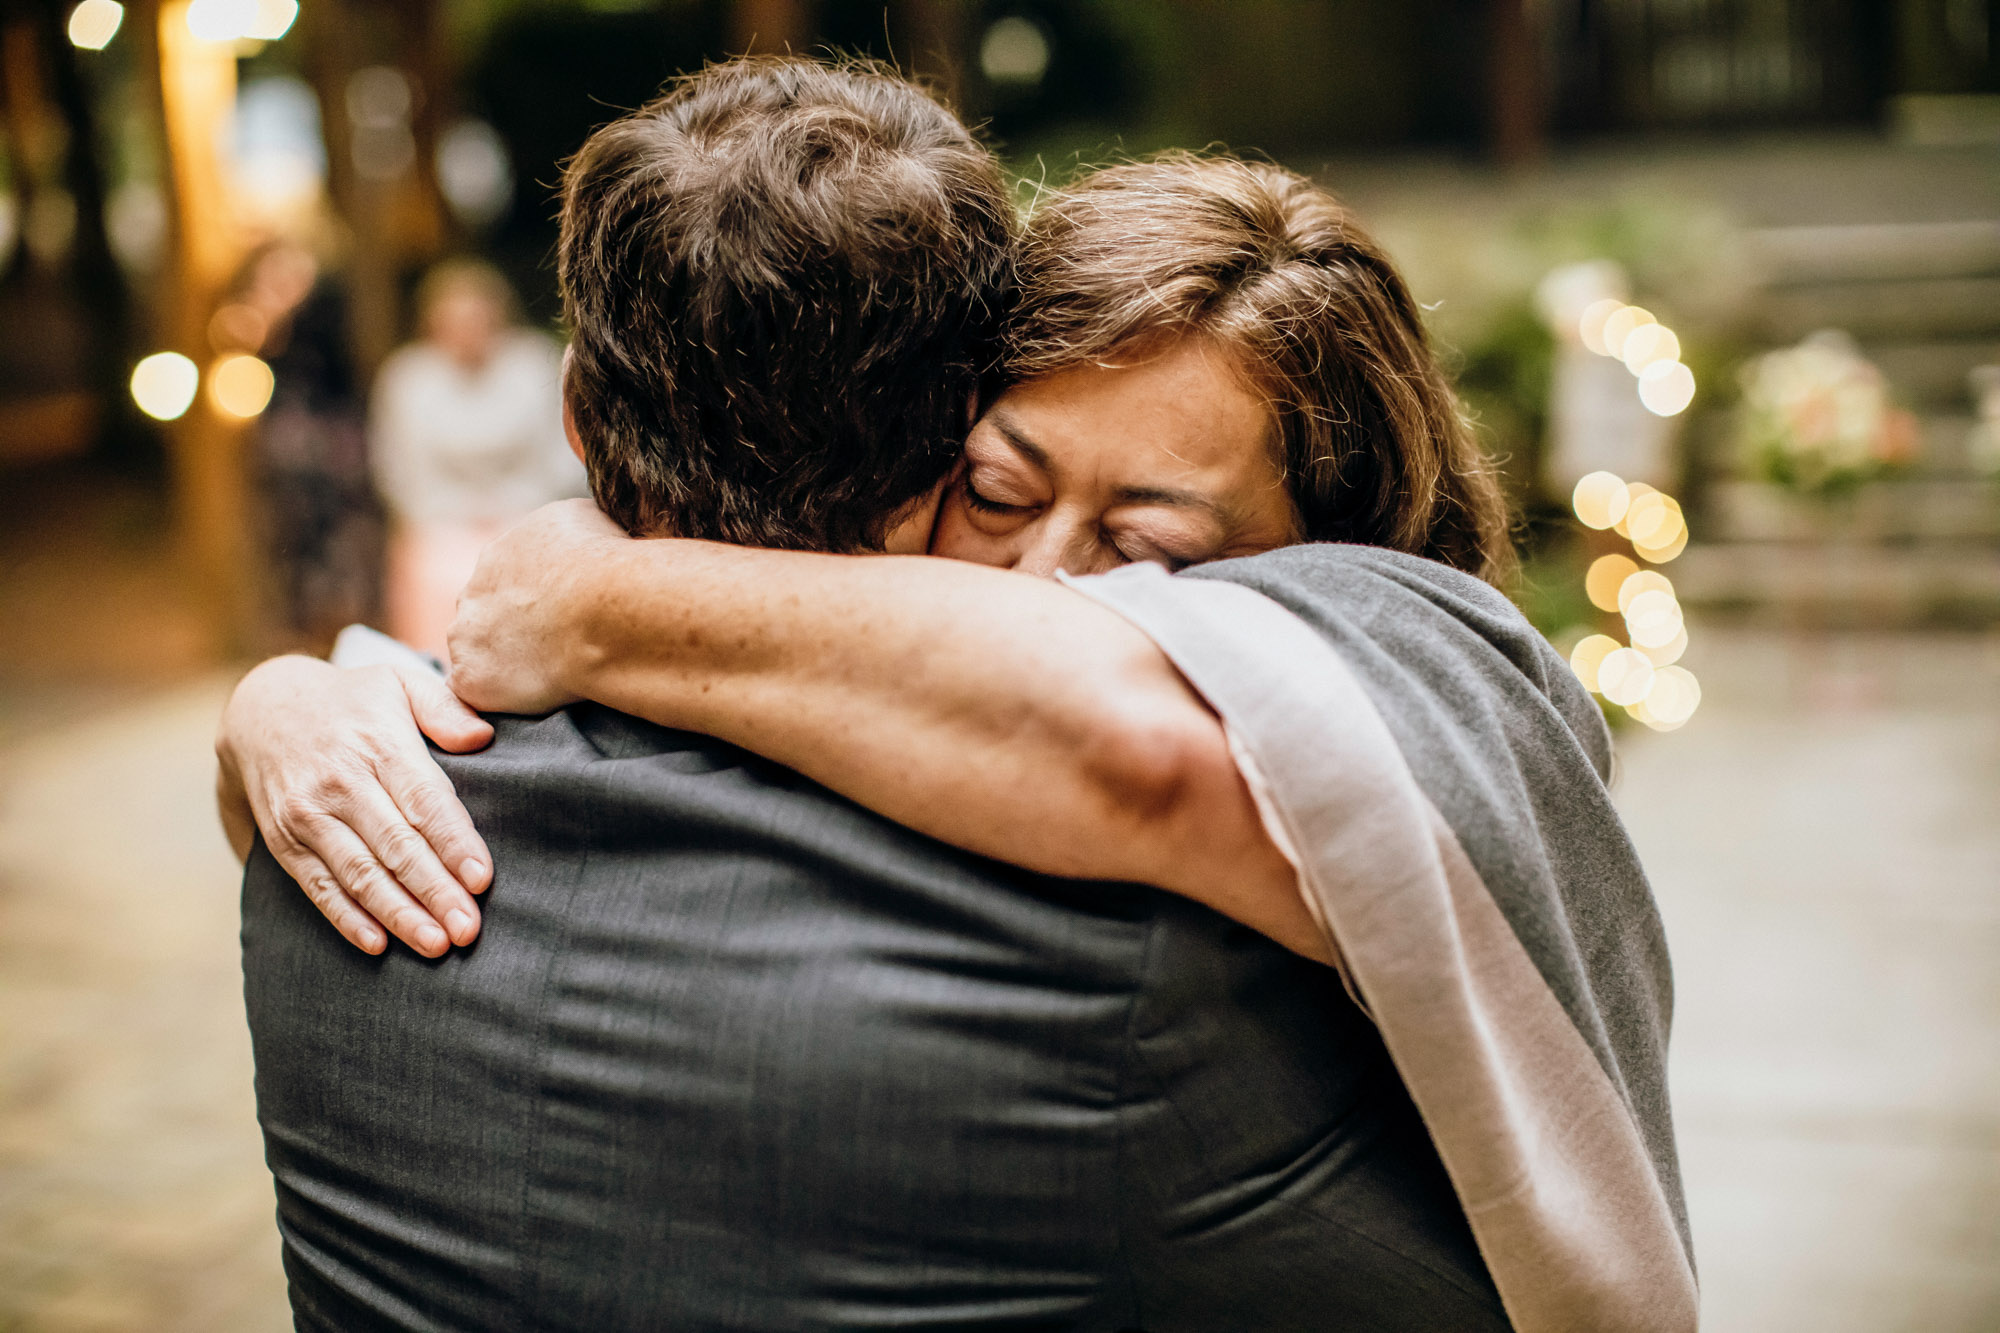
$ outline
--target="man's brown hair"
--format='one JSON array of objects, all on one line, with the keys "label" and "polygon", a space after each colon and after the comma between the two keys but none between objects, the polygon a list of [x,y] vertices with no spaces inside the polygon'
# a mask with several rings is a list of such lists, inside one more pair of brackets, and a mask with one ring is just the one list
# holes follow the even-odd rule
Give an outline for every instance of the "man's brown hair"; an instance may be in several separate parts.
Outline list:
[{"label": "man's brown hair", "polygon": [[1049,196],[1028,221],[1019,268],[1019,300],[1002,369],[1010,380],[1146,356],[1171,339],[1201,335],[1227,348],[1275,415],[1275,450],[1305,539],[1386,546],[1435,559],[1498,583],[1514,568],[1507,504],[1431,348],[1418,308],[1391,261],[1332,196],[1294,173],[1264,163],[1178,152],[1100,170]]},{"label": "man's brown hair", "polygon": [[894,73],[870,64],[762,58],[731,61],[678,80],[655,102],[595,132],[565,169],[558,268],[573,353],[566,388],[599,506],[636,535],[675,535],[775,547],[851,551],[879,545],[888,522],[937,483],[955,462],[979,377],[991,368],[1012,254],[1013,211],[996,160],[941,103]]}]

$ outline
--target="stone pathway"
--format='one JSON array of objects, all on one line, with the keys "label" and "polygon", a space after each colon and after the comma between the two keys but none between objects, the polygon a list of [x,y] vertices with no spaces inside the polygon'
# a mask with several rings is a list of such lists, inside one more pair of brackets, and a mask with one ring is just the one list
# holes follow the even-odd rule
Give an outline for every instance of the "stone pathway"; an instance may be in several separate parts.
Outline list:
[{"label": "stone pathway", "polygon": [[[1711,1333],[1973,1333],[2000,1328],[2000,637],[1804,638],[1698,626],[1690,661],[1708,691],[1702,713],[1682,733],[1626,737],[1619,794],[1662,901],[1677,965],[1676,1099]],[[267,1333],[289,1325],[251,1097],[235,944],[235,872],[210,814],[208,736],[227,681],[214,676],[0,744],[0,1270],[0,1331]]]},{"label": "stone pathway", "polygon": [[212,815],[210,735],[229,680],[208,678],[22,741],[0,752],[0,1071],[0,1329],[25,1333],[265,1333],[290,1327],[272,1217],[274,1202],[253,1114],[251,1066],[235,940],[237,872]]},{"label": "stone pathway", "polygon": [[1678,734],[1628,736],[1618,796],[1659,896],[1674,954],[1678,1001],[1672,1052],[1673,1086],[1709,1333],[1983,1333],[2000,1327],[2000,636],[1797,638],[1696,627],[1690,659],[1708,696],[1694,722]]}]

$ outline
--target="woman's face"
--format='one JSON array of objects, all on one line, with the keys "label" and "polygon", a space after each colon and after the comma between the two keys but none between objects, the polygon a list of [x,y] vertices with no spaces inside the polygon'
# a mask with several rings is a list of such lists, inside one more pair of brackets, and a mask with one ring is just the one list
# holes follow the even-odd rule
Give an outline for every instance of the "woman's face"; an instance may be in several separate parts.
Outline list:
[{"label": "woman's face", "polygon": [[930,553],[1042,575],[1091,573],[1148,560],[1173,568],[1272,549],[1297,540],[1297,521],[1272,451],[1270,411],[1240,381],[1223,352],[1203,340],[1191,339],[1117,370],[1086,366],[1020,384],[1002,394],[976,424],[967,440],[964,463],[942,496]]}]

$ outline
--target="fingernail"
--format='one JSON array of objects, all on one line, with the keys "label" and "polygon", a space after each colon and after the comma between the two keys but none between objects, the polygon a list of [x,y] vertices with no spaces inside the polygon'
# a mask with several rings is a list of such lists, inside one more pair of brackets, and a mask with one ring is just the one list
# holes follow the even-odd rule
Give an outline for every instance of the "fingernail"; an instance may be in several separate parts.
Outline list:
[{"label": "fingernail", "polygon": [[447,915],[445,922],[447,932],[453,940],[462,943],[469,938],[474,927],[473,918],[462,909],[453,909]]},{"label": "fingernail", "polygon": [[472,892],[479,892],[485,885],[486,868],[483,863],[475,859],[467,859],[462,864],[459,871],[462,883]]},{"label": "fingernail", "polygon": [[418,939],[423,949],[428,952],[440,952],[448,947],[449,941],[442,931],[433,925],[419,930]]},{"label": "fingernail", "polygon": [[384,947],[384,940],[378,933],[371,931],[363,931],[361,935],[362,947],[371,952],[376,952]]}]

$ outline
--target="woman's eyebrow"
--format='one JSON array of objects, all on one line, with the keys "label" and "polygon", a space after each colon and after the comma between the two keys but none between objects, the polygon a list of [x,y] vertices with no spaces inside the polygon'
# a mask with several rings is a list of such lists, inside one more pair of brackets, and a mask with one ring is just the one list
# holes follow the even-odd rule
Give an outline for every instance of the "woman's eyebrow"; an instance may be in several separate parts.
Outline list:
[{"label": "woman's eyebrow", "polygon": [[[1198,492],[1166,487],[1131,486],[1119,488],[1115,494],[1119,504],[1148,504],[1202,510],[1222,526],[1228,526],[1233,516],[1226,506],[1211,496]],[[997,409],[986,418],[1005,442],[1028,461],[1046,473],[1053,473],[1048,452],[1022,432],[1018,425],[1004,412]]]},{"label": "woman's eyebrow", "polygon": [[1051,472],[1048,452],[1024,434],[1011,418],[1002,411],[997,409],[986,418],[1007,443],[1018,453],[1044,472]]}]

